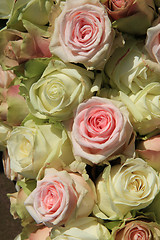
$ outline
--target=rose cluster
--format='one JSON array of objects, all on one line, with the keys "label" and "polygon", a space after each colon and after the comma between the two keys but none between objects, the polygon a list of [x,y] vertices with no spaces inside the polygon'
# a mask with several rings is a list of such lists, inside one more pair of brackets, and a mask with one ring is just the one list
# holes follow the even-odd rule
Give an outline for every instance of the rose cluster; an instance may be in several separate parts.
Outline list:
[{"label": "rose cluster", "polygon": [[155,0],[55,0],[13,0],[7,1],[1,0],[0,7],[0,149],[3,153],[3,163],[5,176],[15,182],[15,193],[8,193],[13,217],[20,218],[23,230],[14,240],[58,240],[62,239],[97,240],[160,240],[160,212],[159,208],[160,198],[160,2]]}]

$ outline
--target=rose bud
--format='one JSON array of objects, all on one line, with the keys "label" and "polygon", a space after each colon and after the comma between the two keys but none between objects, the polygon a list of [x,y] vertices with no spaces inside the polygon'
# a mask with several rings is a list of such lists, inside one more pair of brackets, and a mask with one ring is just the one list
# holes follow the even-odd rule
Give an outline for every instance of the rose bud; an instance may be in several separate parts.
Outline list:
[{"label": "rose bud", "polygon": [[[21,123],[28,113],[28,108],[25,99],[21,96],[19,94],[19,85],[11,85],[10,87],[11,81],[12,83],[16,76],[14,75],[12,71],[8,70],[9,71],[3,71],[2,67],[0,65],[0,120],[7,124],[12,125],[10,126],[20,125]],[[14,114],[17,112],[18,112],[18,114]]]},{"label": "rose bud", "polygon": [[113,27],[114,27],[123,32],[134,34],[142,35],[146,33],[148,27],[150,27],[154,17],[154,12],[155,8],[154,1],[152,0],[117,0],[108,0],[104,1],[104,0],[102,2],[106,8],[107,11],[110,17],[114,22],[113,23]]}]

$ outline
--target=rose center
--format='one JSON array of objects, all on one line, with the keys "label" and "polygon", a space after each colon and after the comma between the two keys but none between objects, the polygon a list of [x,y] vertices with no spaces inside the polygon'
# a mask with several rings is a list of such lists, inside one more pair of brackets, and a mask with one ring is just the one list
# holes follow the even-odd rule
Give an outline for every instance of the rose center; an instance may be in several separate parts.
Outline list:
[{"label": "rose center", "polygon": [[83,11],[79,12],[76,12],[75,15],[73,13],[73,23],[72,30],[73,28],[72,34],[72,38],[73,42],[77,44],[78,42],[82,44],[90,43],[95,41],[96,35],[99,31],[99,24],[101,21],[100,17],[98,15]]},{"label": "rose center", "polygon": [[124,8],[126,5],[128,1],[129,0],[112,0],[113,5],[117,7],[118,8]]},{"label": "rose center", "polygon": [[32,148],[31,144],[28,139],[24,139],[21,143],[19,147],[20,152],[23,158],[24,158],[28,156]]},{"label": "rose center", "polygon": [[57,211],[57,209],[59,209],[61,202],[61,201],[63,197],[63,186],[59,183],[54,182],[56,183],[53,185],[48,186],[44,191],[43,199],[43,203],[44,203],[46,209],[52,212],[52,213]]},{"label": "rose center", "polygon": [[111,114],[107,113],[104,111],[98,110],[98,111],[93,114],[93,115],[88,118],[88,124],[94,131],[98,131],[98,132],[104,129],[108,126],[109,128],[112,127],[112,122],[113,124],[114,120]]},{"label": "rose center", "polygon": [[149,240],[149,238],[148,233],[144,230],[146,229],[139,229],[138,227],[133,229],[132,230],[129,235],[129,238],[127,239],[136,240]]},{"label": "rose center", "polygon": [[131,178],[131,180],[129,184],[128,183],[128,188],[133,191],[137,192],[145,190],[144,189],[144,187],[142,179],[137,176],[133,176],[135,177]]},{"label": "rose center", "polygon": [[63,97],[65,93],[64,89],[61,83],[50,81],[51,82],[47,83],[45,90],[45,94],[47,97],[48,98],[53,101],[53,100],[57,100],[56,101],[62,98],[63,98]]}]

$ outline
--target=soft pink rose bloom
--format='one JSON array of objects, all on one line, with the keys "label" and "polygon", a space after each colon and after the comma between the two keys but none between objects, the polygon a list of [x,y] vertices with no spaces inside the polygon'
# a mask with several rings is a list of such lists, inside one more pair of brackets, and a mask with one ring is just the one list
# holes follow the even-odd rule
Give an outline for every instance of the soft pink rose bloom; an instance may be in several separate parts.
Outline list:
[{"label": "soft pink rose bloom", "polygon": [[40,229],[39,229],[35,232],[30,234],[28,239],[26,240],[46,240],[47,237],[49,237],[50,232],[52,228],[45,227]]},{"label": "soft pink rose bloom", "polygon": [[[64,224],[72,217],[81,217],[88,216],[91,212],[93,208],[95,199],[93,198],[93,194],[90,189],[88,192],[89,186],[86,187],[86,184],[84,178],[82,181],[82,177],[76,174],[72,173],[71,174],[65,171],[58,171],[52,168],[45,170],[45,177],[41,180],[37,182],[37,186],[29,196],[26,200],[24,204],[25,204],[27,210],[37,223],[42,223],[48,226],[55,226]],[[82,212],[77,209],[82,208]],[[88,203],[85,203],[87,199]],[[84,204],[82,203],[84,199]]]},{"label": "soft pink rose bloom", "polygon": [[114,39],[114,31],[112,27],[106,11],[102,4],[97,0],[81,0],[77,1],[67,0],[63,9],[60,15],[56,18],[55,23],[55,28],[51,39],[50,48],[51,53],[56,55],[65,62],[69,62],[82,63],[88,67],[94,67],[97,69],[102,69],[104,65],[110,54],[110,50]]},{"label": "soft pink rose bloom", "polygon": [[[121,154],[128,147],[133,131],[133,129],[128,119],[127,115],[123,114],[117,106],[111,100],[104,98],[97,97],[93,97],[83,103],[79,104],[75,116],[73,124],[71,133],[71,137],[73,145],[73,149],[75,156],[79,156],[92,162],[97,164],[110,157],[117,154]],[[121,111],[123,108],[121,105]]]},{"label": "soft pink rose bloom", "polygon": [[151,223],[138,220],[136,220],[128,223],[122,228],[116,231],[113,235],[115,240],[152,240],[158,240],[160,236],[160,227],[158,224],[151,222]]},{"label": "soft pink rose bloom", "polygon": [[157,24],[155,26],[148,28],[147,33],[146,42],[145,47],[149,54],[152,59],[158,63],[160,63],[160,17],[156,22]]},{"label": "soft pink rose bloom", "polygon": [[152,137],[147,140],[143,141],[142,141],[138,144],[136,152],[138,153],[138,155],[146,161],[147,161],[149,165],[150,165],[158,171],[160,171],[160,135],[159,135]]}]

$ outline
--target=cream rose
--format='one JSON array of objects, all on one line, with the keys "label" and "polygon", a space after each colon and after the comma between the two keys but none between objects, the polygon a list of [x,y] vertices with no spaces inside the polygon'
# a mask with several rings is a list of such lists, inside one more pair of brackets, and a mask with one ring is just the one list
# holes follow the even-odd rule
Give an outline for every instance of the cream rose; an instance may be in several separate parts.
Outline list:
[{"label": "cream rose", "polygon": [[139,41],[133,38],[130,38],[132,39],[126,41],[124,47],[122,48],[117,48],[114,52],[113,54],[107,62],[104,69],[106,74],[109,78],[108,82],[111,86],[111,87],[121,91],[128,95],[138,93],[139,91],[144,89],[147,85],[148,84],[154,82],[159,82],[159,77],[160,71],[157,65],[157,69],[154,69],[152,62],[148,63],[148,59],[146,54],[144,54],[143,49],[143,42]]},{"label": "cream rose", "polygon": [[102,69],[106,60],[107,60],[110,54],[110,50],[114,39],[114,32],[112,28],[111,23],[108,17],[107,13],[105,9],[98,0],[81,0],[77,1],[67,0],[63,9],[60,15],[56,19],[54,25],[54,31],[51,39],[50,48],[51,53],[56,55],[65,62],[69,62],[82,63],[88,67],[94,67],[97,69]]},{"label": "cream rose", "polygon": [[136,132],[137,132],[141,135],[145,135],[150,133],[160,128],[160,94],[159,96],[160,88],[160,83],[158,82],[152,82],[148,84],[144,87],[144,88],[135,94],[131,94],[127,95],[127,94],[121,91],[117,91],[116,89],[103,89],[101,90],[99,95],[103,97],[106,97],[114,100],[121,101],[127,108],[129,112],[129,118]]},{"label": "cream rose", "polygon": [[151,167],[143,160],[139,158],[131,159],[126,160],[125,164],[119,165],[115,165],[111,168],[110,166],[106,167],[103,173],[99,178],[97,182],[97,187],[96,185],[97,191],[98,207],[94,209],[94,214],[98,217],[113,219],[123,219],[125,215],[134,209],[141,209],[146,207],[153,201],[155,197],[158,193],[160,189],[160,178],[156,171]]},{"label": "cream rose", "polygon": [[24,203],[28,211],[37,223],[42,223],[49,226],[55,226],[65,224],[71,218],[85,217],[89,215],[93,208],[95,201],[94,194],[89,186],[81,176],[74,173],[69,173],[66,171],[58,171],[55,169],[51,168],[45,170],[45,175],[43,179],[37,182],[37,186],[32,192],[29,196]]},{"label": "cream rose", "polygon": [[58,169],[70,164],[74,159],[71,148],[69,138],[68,140],[67,134],[63,128],[56,127],[55,125],[50,124],[46,124],[36,125],[31,119],[22,126],[17,127],[13,130],[7,143],[8,152],[10,159],[11,169],[19,173],[28,178],[36,178],[40,170],[46,167],[53,167]]},{"label": "cream rose", "polygon": [[109,240],[110,238],[110,234],[107,228],[98,222],[96,218],[90,217],[86,218],[83,218],[79,219],[74,222],[72,222],[64,228],[64,227],[57,228],[57,229],[51,232],[51,239],[54,240],[68,240],[72,239],[81,240],[100,240],[104,239],[105,240]]},{"label": "cream rose", "polygon": [[120,92],[120,96],[119,100],[120,100],[125,104],[128,109],[130,113],[130,119],[132,124],[136,131],[143,135],[147,134],[155,130],[160,127],[160,94],[159,96],[160,88],[160,83],[158,82],[152,82],[149,84],[136,94],[132,94],[128,96],[122,92]]},{"label": "cream rose", "polygon": [[55,61],[51,61],[40,79],[32,85],[29,91],[29,99],[28,103],[31,111],[36,117],[44,119],[49,118],[56,120],[65,120],[72,117],[73,111],[77,106],[81,102],[86,99],[92,96],[93,94],[91,90],[92,84],[91,80],[94,78],[94,73],[78,66],[71,64],[65,64],[61,61],[57,60],[53,60]]},{"label": "cream rose", "polygon": [[93,163],[97,164],[110,157],[117,154],[121,154],[128,147],[132,134],[133,130],[131,125],[128,119],[126,110],[120,102],[115,102],[105,98],[93,97],[83,103],[79,104],[75,115],[71,133],[71,138],[73,146],[74,155],[79,156],[92,162]]}]

